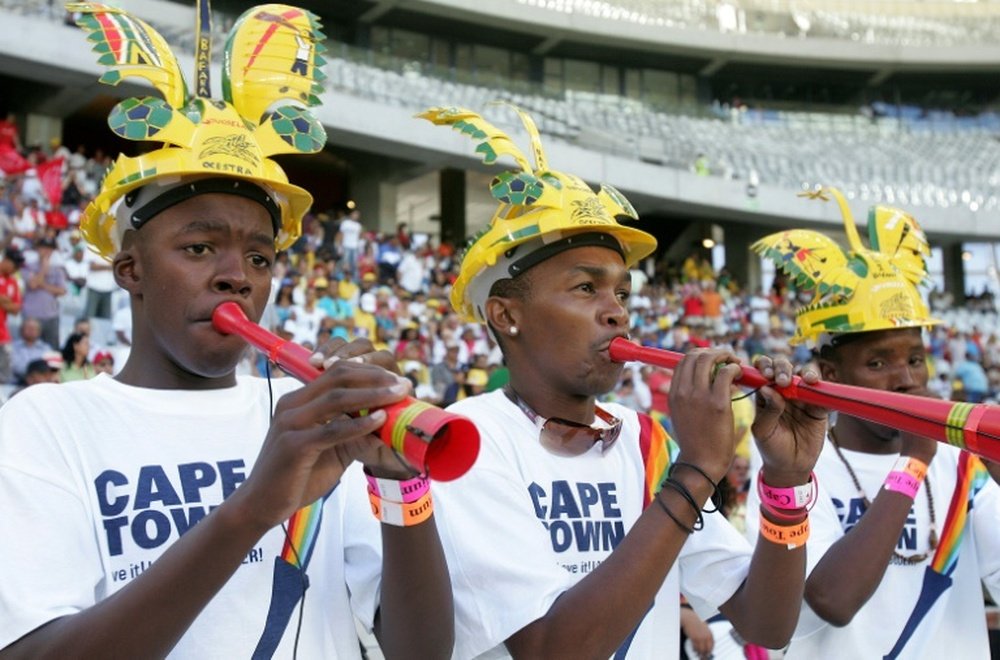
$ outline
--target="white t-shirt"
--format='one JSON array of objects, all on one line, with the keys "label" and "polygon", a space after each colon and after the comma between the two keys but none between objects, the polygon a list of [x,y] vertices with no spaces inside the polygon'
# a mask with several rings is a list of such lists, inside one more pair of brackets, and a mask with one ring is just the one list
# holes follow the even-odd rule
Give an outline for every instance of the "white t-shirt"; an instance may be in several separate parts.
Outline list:
[{"label": "white t-shirt", "polygon": [[85,254],[85,259],[89,262],[91,267],[87,277],[87,287],[97,292],[105,293],[113,291],[117,288],[117,284],[114,279],[113,271],[109,268],[109,262],[99,255],[88,250]]},{"label": "white t-shirt", "polygon": [[349,217],[341,221],[339,228],[341,235],[341,246],[345,249],[358,249],[360,246],[360,238],[363,228],[361,224]]},{"label": "white t-shirt", "polygon": [[[975,498],[965,539],[960,547],[957,565],[951,576],[953,584],[939,596],[898,657],[906,660],[951,658],[962,659],[990,658],[981,580],[996,595],[1000,584],[1000,488],[990,479]],[[897,552],[904,556],[928,552],[928,559],[914,566],[891,560],[877,590],[847,626],[838,628],[823,621],[804,602],[797,631],[785,656],[787,660],[806,659],[881,658],[895,647],[921,593],[924,577],[934,553],[928,550],[930,520],[924,482],[897,545]],[[828,549],[857,523],[865,508],[850,475],[828,440],[815,467],[820,489],[817,502],[810,514],[810,538],[807,544],[808,571],[813,569]],[[936,517],[937,535],[941,536],[956,481],[959,450],[942,443],[928,469]],[[870,501],[875,499],[899,454],[881,455],[842,450]],[[753,483],[747,507],[747,530],[756,536],[759,500]]]},{"label": "white t-shirt", "polygon": [[[80,612],[121,589],[153,562],[189,527],[203,517],[248,477],[269,425],[268,383],[261,378],[239,378],[237,387],[205,391],[152,390],[124,385],[102,374],[92,380],[30,387],[0,408],[0,590],[0,649],[55,618]],[[370,629],[375,610],[381,564],[378,522],[370,515],[361,468],[352,466],[324,505],[319,536],[307,568],[309,582],[298,649],[302,658],[359,658],[354,614]],[[279,564],[285,536],[278,526],[262,538],[173,649],[172,658],[250,658],[265,629],[272,597],[273,576]],[[281,639],[273,657],[291,658],[299,611],[297,605],[288,621],[275,621],[267,628]],[[291,379],[274,379],[274,400],[299,385]],[[298,573],[285,587],[295,592],[302,587]]]},{"label": "white t-shirt", "polygon": [[[535,425],[500,390],[457,402],[448,409],[473,419],[481,434],[481,451],[473,469],[453,482],[435,482],[436,518],[451,573],[456,613],[456,643],[453,658],[510,658],[503,641],[531,622],[545,615],[557,598],[607,558],[642,513],[644,468],[639,441],[639,422],[635,412],[615,404],[600,404],[624,422],[620,439],[604,454],[598,445],[585,455],[569,458],[554,456],[540,445]],[[679,646],[679,595],[682,591],[705,619],[730,598],[746,577],[750,560],[750,547],[720,514],[705,515],[705,528],[690,537],[626,650],[617,658],[678,658]]]}]

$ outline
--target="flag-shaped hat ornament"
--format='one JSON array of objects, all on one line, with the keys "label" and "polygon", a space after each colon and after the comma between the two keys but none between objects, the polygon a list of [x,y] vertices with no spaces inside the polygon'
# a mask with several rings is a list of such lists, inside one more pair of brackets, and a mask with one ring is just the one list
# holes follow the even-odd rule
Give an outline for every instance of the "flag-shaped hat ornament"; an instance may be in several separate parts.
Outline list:
[{"label": "flag-shaped hat ornament", "polygon": [[629,268],[656,249],[656,240],[652,235],[618,223],[617,217],[638,218],[636,211],[624,196],[610,185],[603,185],[597,194],[579,177],[549,168],[536,125],[528,113],[512,105],[529,136],[534,165],[505,133],[471,110],[455,107],[434,107],[417,116],[438,125],[447,125],[478,143],[475,150],[488,165],[503,157],[512,158],[517,170],[501,172],[492,179],[489,192],[500,204],[486,230],[475,238],[466,251],[451,296],[453,306],[466,320],[486,323],[484,305],[494,283],[501,279],[514,277],[560,250],[576,246],[605,244],[620,253]]},{"label": "flag-shaped hat ornament", "polygon": [[324,39],[317,17],[306,10],[279,4],[258,5],[244,12],[235,23],[224,45],[222,100],[210,98],[211,39],[208,0],[198,0],[194,92],[190,94],[175,57],[164,38],[147,23],[121,9],[97,3],[69,3],[66,9],[80,14],[77,23],[86,31],[101,64],[109,68],[99,80],[113,86],[128,78],[144,78],[160,95],[128,98],[114,106],[107,121],[113,132],[127,140],[162,143],[160,148],[132,157],[120,155],[106,174],[100,191],[81,219],[81,233],[97,252],[109,259],[120,249],[124,232],[137,227],[138,220],[118,211],[121,203],[130,204],[145,186],[165,187],[197,179],[232,180],[234,188],[247,181],[265,191],[276,228],[276,249],[288,248],[301,232],[301,220],[313,200],[306,190],[290,184],[282,168],[270,157],[280,154],[306,154],[321,151],[326,141],[325,130],[307,109],[320,103]]},{"label": "flag-shaped hat ornament", "polygon": [[924,233],[914,218],[899,209],[878,205],[869,210],[868,223],[869,249],[862,242],[849,206],[839,190],[827,187],[801,195],[828,202],[832,197],[838,203],[844,223],[849,247],[846,251],[832,239],[816,231],[795,229],[775,233],[756,242],[751,248],[771,261],[789,277],[796,287],[814,291],[812,302],[797,310],[797,327],[793,343],[809,342],[820,343],[838,335],[897,328],[930,326],[941,322],[932,318],[917,288],[927,278],[926,259],[931,250]]}]

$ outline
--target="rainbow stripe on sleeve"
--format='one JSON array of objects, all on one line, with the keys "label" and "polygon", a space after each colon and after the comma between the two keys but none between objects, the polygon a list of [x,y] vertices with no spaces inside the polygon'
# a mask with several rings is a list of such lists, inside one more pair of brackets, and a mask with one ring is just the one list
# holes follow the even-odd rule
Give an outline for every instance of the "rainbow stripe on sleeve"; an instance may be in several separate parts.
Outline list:
[{"label": "rainbow stripe on sleeve", "polygon": [[990,478],[985,466],[979,458],[967,452],[962,452],[958,467],[956,489],[951,500],[939,543],[931,564],[931,570],[944,575],[951,575],[958,561],[959,551],[967,529],[967,519],[976,495]]},{"label": "rainbow stripe on sleeve", "polygon": [[645,485],[643,507],[649,505],[658,491],[676,451],[676,446],[660,422],[646,414],[639,414],[640,432],[640,445],[643,457]]}]

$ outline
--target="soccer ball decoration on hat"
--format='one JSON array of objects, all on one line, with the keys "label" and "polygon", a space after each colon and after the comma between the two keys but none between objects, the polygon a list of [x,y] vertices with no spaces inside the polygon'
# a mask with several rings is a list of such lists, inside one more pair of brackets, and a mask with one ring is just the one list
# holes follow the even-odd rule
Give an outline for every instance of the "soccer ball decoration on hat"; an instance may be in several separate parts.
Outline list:
[{"label": "soccer ball decoration on hat", "polygon": [[322,90],[323,37],[317,17],[308,11],[282,4],[259,5],[244,12],[236,21],[225,42],[221,100],[210,98],[211,41],[207,1],[198,3],[194,93],[190,95],[176,58],[162,36],[145,22],[123,10],[99,3],[69,3],[66,10],[79,14],[78,23],[86,31],[101,64],[109,68],[99,80],[113,86],[128,78],[142,78],[151,83],[161,97],[126,98],[113,108],[108,119],[110,128],[125,140],[161,142],[163,147],[135,157],[120,156],[106,175],[100,192],[83,214],[80,231],[101,256],[111,258],[119,248],[125,228],[116,213],[120,200],[148,185],[171,185],[181,180],[221,177],[249,181],[264,189],[281,212],[275,243],[278,250],[289,247],[301,232],[301,220],[313,200],[307,191],[290,183],[282,169],[271,157],[280,154],[302,154],[320,151],[326,142],[325,130],[307,109],[320,103],[318,95]]}]

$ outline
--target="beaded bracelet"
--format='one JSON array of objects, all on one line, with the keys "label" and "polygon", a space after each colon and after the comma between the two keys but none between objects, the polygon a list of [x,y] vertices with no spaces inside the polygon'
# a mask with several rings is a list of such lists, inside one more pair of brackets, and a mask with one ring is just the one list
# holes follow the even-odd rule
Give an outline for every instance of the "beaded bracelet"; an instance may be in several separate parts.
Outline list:
[{"label": "beaded bracelet", "polygon": [[410,503],[417,501],[429,491],[430,485],[429,479],[423,475],[404,480],[398,480],[375,477],[366,473],[369,493],[382,499],[395,502]]},{"label": "beaded bracelet", "polygon": [[374,516],[383,523],[404,527],[416,525],[427,520],[433,512],[433,505],[430,490],[418,500],[410,503],[401,503],[384,500],[369,492],[369,499]]},{"label": "beaded bracelet", "polygon": [[763,538],[776,544],[783,545],[790,550],[803,546],[809,538],[810,528],[808,518],[797,524],[786,526],[778,525],[769,521],[762,516],[760,518],[760,533]]}]

